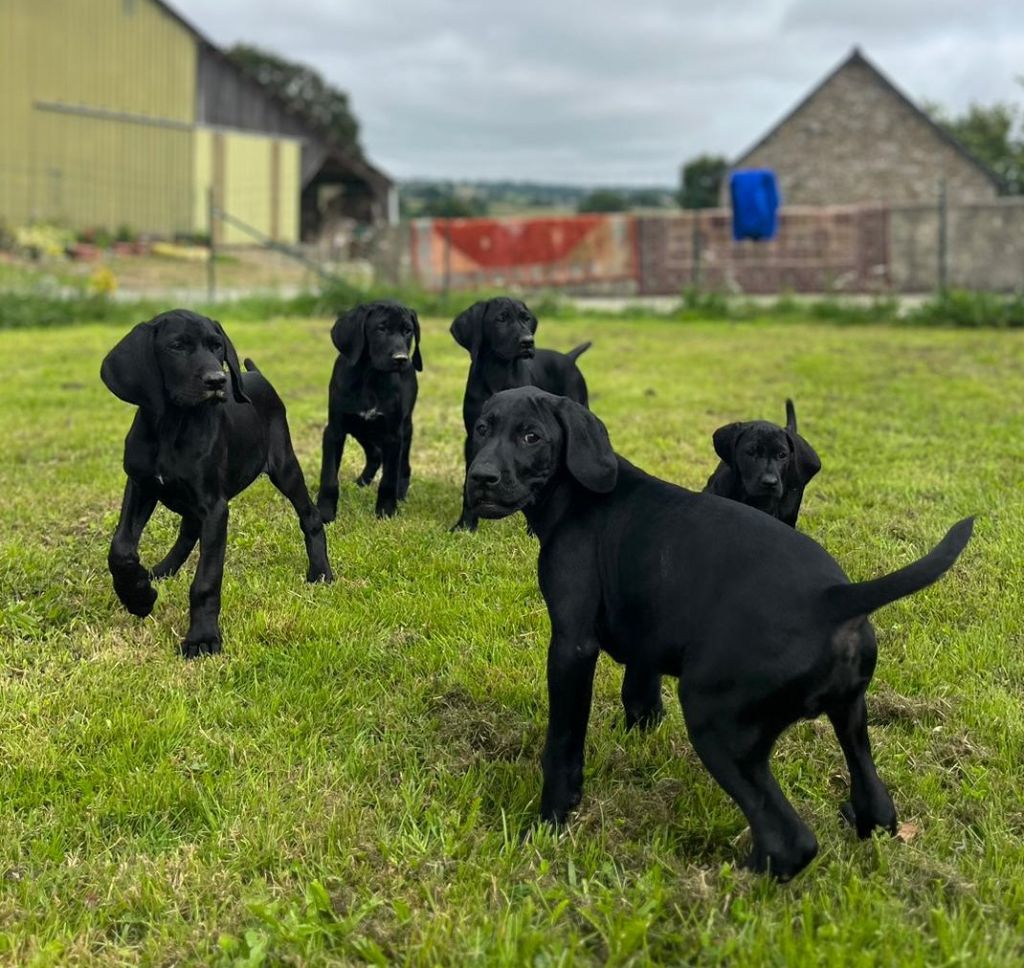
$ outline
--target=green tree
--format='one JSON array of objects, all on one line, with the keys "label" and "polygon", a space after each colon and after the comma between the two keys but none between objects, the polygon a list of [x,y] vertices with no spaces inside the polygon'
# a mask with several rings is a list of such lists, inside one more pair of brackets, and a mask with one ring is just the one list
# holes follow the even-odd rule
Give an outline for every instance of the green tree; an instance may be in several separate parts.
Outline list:
[{"label": "green tree", "polygon": [[925,108],[935,121],[980,160],[987,164],[1001,179],[1006,194],[1024,194],[1024,113],[1018,105],[998,101],[989,107],[972,103],[961,115],[951,115],[938,104],[926,104]]},{"label": "green tree", "polygon": [[682,165],[678,201],[681,208],[688,209],[714,208],[718,206],[720,187],[728,166],[727,160],[722,156],[701,155]]},{"label": "green tree", "polygon": [[607,189],[595,189],[580,199],[577,208],[578,213],[610,213],[627,211],[629,205],[627,199],[621,194],[615,191]]},{"label": "green tree", "polygon": [[350,106],[348,95],[327,82],[317,71],[303,64],[286,60],[271,52],[251,45],[239,44],[228,50],[228,57],[259,84],[323,132],[332,144],[352,150],[361,156],[362,150],[358,140],[359,126]]}]

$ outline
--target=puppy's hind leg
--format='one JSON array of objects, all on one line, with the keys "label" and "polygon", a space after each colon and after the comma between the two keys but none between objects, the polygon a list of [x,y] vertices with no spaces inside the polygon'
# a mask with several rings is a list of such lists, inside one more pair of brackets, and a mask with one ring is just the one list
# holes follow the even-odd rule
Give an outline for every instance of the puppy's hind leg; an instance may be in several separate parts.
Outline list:
[{"label": "puppy's hind leg", "polygon": [[789,880],[807,866],[817,853],[817,842],[811,830],[800,818],[781,790],[769,767],[769,754],[781,730],[734,715],[726,710],[709,708],[695,712],[694,707],[700,707],[700,698],[694,700],[692,687],[682,706],[693,746],[713,777],[740,807],[750,826],[754,847],[745,865],[756,872],[767,873],[782,881]]},{"label": "puppy's hind leg", "polygon": [[108,566],[111,573],[116,594],[129,612],[140,617],[150,615],[158,593],[152,586],[149,573],[140,563],[138,548],[141,535],[156,506],[156,497],[129,477],[124,493],[120,518],[112,540],[108,555]]},{"label": "puppy's hind leg", "polygon": [[832,706],[827,712],[843,751],[849,768],[851,781],[851,799],[841,807],[844,818],[854,826],[859,837],[866,839],[876,827],[895,834],[897,826],[896,811],[889,792],[878,776],[873,759],[867,729],[867,715],[864,694],[862,692],[849,702]]},{"label": "puppy's hind leg", "polygon": [[333,582],[333,574],[328,560],[325,531],[321,515],[311,501],[301,469],[292,446],[287,426],[282,420],[271,425],[267,467],[269,477],[276,488],[291,502],[298,516],[305,543],[309,565],[307,575],[307,582]]},{"label": "puppy's hind leg", "polygon": [[645,730],[655,727],[664,718],[664,709],[661,696],[661,675],[644,667],[633,665],[625,667],[621,695],[625,716],[625,724],[628,731],[634,728]]},{"label": "puppy's hind leg", "polygon": [[174,544],[162,561],[152,568],[150,574],[152,579],[157,580],[174,576],[187,560],[199,538],[201,528],[201,524],[198,518],[191,516],[183,516],[180,525],[178,536]]},{"label": "puppy's hind leg", "polygon": [[365,455],[365,463],[363,469],[356,479],[355,484],[360,487],[365,487],[370,485],[373,481],[381,465],[383,458],[381,449],[375,445],[370,443],[362,444]]}]

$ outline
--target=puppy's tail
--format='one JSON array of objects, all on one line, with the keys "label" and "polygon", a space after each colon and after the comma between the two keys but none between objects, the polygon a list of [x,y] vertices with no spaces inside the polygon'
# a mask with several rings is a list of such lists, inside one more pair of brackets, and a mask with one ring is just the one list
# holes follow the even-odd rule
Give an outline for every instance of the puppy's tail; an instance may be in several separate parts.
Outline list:
[{"label": "puppy's tail", "polygon": [[575,363],[578,358],[588,349],[592,346],[592,341],[586,341],[565,354],[571,362]]},{"label": "puppy's tail", "polygon": [[787,398],[785,402],[787,423],[786,421],[786,430],[792,433],[797,433],[797,422],[794,405],[792,399]]},{"label": "puppy's tail", "polygon": [[244,358],[243,363],[246,371],[251,372],[260,372],[258,368],[251,358]]},{"label": "puppy's tail", "polygon": [[844,621],[858,616],[870,614],[881,607],[924,588],[937,580],[953,565],[967,544],[972,534],[974,518],[968,517],[955,524],[937,546],[921,559],[899,570],[879,578],[859,583],[836,585],[826,590],[827,607],[837,621]]}]

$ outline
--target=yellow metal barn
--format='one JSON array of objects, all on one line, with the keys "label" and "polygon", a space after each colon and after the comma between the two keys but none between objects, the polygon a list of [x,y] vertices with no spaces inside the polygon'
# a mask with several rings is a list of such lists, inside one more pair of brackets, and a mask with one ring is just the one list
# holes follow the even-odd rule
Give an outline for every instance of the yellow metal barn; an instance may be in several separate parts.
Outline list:
[{"label": "yellow metal barn", "polygon": [[[343,198],[341,210],[363,223],[387,220],[394,206],[392,181],[363,160],[333,146],[304,120],[245,76],[226,56],[165,4],[156,0],[0,0],[0,220],[12,226],[45,220],[76,228],[128,229],[160,236],[209,233],[207,199],[212,188],[216,205],[271,239],[290,243],[316,234],[323,219],[321,198]],[[233,225],[214,220],[213,233],[220,243],[253,242],[252,237]]]}]

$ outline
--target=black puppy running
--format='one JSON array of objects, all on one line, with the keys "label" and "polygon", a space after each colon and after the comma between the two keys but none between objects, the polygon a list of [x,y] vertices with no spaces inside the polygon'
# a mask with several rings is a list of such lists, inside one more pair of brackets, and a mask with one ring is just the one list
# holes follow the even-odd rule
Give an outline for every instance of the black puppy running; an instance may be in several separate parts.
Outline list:
[{"label": "black puppy running", "polygon": [[719,428],[713,435],[714,448],[721,461],[703,490],[757,508],[795,528],[806,484],[821,470],[820,459],[809,443],[797,433],[797,423],[793,401],[786,399],[787,422],[785,428],[766,421],[735,422]]},{"label": "black puppy running", "polygon": [[952,565],[972,534],[971,518],[957,524],[934,550],[920,560],[884,577],[852,585],[838,564],[812,539],[749,507],[711,495],[693,493],[645,474],[614,453],[603,424],[584,407],[530,387],[497,394],[486,404],[475,429],[475,453],[466,482],[471,509],[481,516],[498,518],[522,509],[540,540],[539,585],[548,607],[552,631],[548,657],[549,724],[543,758],[542,818],[561,823],[581,799],[585,740],[596,659],[602,649],[625,666],[622,696],[628,725],[651,724],[662,716],[660,676],[679,676],[679,695],[691,741],[706,767],[746,815],[754,841],[748,866],[786,880],[800,871],[816,855],[817,840],[785,797],[769,769],[769,755],[778,736],[797,719],[829,715],[851,774],[851,799],[844,812],[862,838],[876,828],[895,831],[896,809],[873,764],[867,730],[865,692],[875,667],[877,648],[869,613],[930,584]]},{"label": "black puppy running", "polygon": [[[120,517],[107,558],[116,593],[131,614],[147,616],[158,596],[150,581],[176,574],[199,540],[200,560],[190,592],[190,623],[180,651],[188,658],[221,650],[219,620],[229,501],[264,471],[295,508],[305,540],[309,564],[307,581],[332,581],[323,524],[312,503],[291,444],[284,404],[249,359],[242,375],[235,350],[219,323],[185,310],[173,310],[134,327],[103,360],[100,378],[117,397],[139,407],[125,442],[124,468],[128,477]],[[166,557],[149,572],[141,565],[137,550],[142,533],[158,501],[182,516],[178,538]]]},{"label": "black puppy running", "polygon": [[[463,403],[464,424],[466,429],[465,458],[467,470],[472,459],[473,430],[483,405],[493,394],[506,389],[525,386],[535,386],[554,394],[568,397],[584,406],[588,405],[587,385],[575,362],[592,344],[588,341],[565,353],[535,348],[535,335],[538,324],[537,318],[522,301],[504,297],[476,302],[453,321],[450,331],[456,342],[470,353],[471,362]],[[464,488],[462,512],[452,530],[477,530],[478,518],[467,507]]]},{"label": "black puppy running", "polygon": [[419,321],[415,312],[396,302],[380,301],[358,306],[338,319],[332,329],[332,339],[339,352],[330,381],[328,420],[323,436],[323,450],[318,508],[325,523],[335,520],[338,496],[338,473],[347,434],[354,436],[365,452],[365,467],[355,481],[360,487],[369,485],[383,462],[383,471],[375,505],[378,517],[391,517],[397,512],[397,502],[406,498],[411,476],[409,457],[413,432],[412,415],[418,392],[416,372],[422,370]]}]

